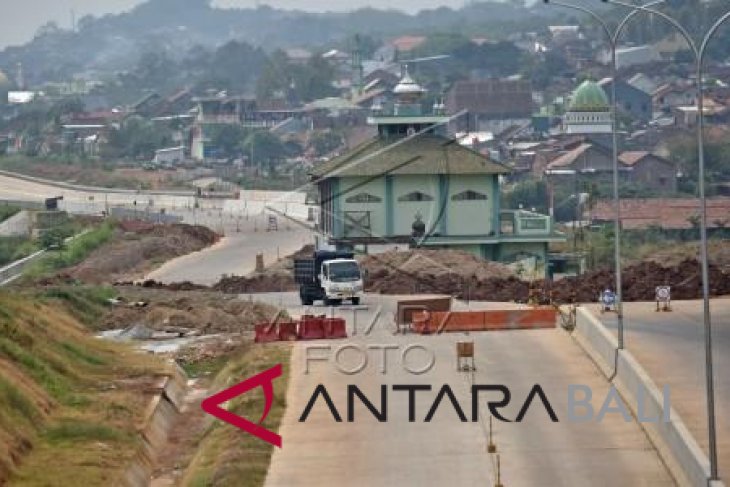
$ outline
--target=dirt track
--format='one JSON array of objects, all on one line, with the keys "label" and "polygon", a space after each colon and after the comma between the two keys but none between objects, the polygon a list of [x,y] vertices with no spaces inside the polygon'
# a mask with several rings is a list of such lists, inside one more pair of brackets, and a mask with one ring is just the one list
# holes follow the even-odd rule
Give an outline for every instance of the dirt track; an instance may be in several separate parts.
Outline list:
[{"label": "dirt track", "polygon": [[116,231],[113,240],[99,248],[80,264],[66,271],[69,277],[96,284],[135,279],[153,267],[172,258],[200,250],[216,242],[219,237],[206,227],[181,224],[163,225],[153,225],[140,222],[122,222]]}]

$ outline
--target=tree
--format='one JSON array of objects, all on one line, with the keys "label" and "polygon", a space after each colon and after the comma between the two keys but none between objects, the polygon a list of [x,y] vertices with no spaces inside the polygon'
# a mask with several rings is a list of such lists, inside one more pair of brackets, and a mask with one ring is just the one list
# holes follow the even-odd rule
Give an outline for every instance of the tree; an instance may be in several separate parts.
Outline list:
[{"label": "tree", "polygon": [[343,145],[343,140],[341,135],[331,131],[325,132],[318,132],[312,135],[310,139],[310,144],[314,149],[316,156],[321,157],[328,154]]},{"label": "tree", "polygon": [[246,153],[251,158],[251,162],[256,165],[263,166],[261,163],[268,163],[269,167],[287,156],[286,148],[279,138],[270,132],[266,131],[256,131],[247,136],[243,146]]},{"label": "tree", "polygon": [[151,159],[154,155],[155,150],[170,146],[172,143],[172,133],[168,127],[158,126],[153,123],[138,117],[133,117],[125,122],[120,129],[114,130],[110,133],[108,148],[108,156],[125,158],[142,159]]}]

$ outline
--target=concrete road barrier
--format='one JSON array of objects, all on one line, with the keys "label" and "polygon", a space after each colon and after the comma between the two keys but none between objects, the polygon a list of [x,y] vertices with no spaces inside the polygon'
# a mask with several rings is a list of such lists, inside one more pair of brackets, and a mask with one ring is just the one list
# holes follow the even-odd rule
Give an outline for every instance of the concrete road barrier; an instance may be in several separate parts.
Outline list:
[{"label": "concrete road barrier", "polygon": [[[670,408],[668,422],[661,420],[665,417],[664,398],[662,392],[643,368],[628,350],[617,351],[617,340],[609,330],[585,308],[579,307],[576,314],[576,326],[573,336],[594,361],[606,377],[611,379],[620,395],[636,417],[641,413],[643,418],[661,418],[655,422],[640,421],[641,425],[679,485],[686,486],[699,486],[724,487],[724,483],[720,481],[709,483],[710,473],[709,460],[674,408]],[[639,410],[640,393],[642,397],[642,411]]]},{"label": "concrete road barrier", "polygon": [[551,307],[540,307],[527,309],[513,310],[466,311],[422,312],[413,315],[413,329],[418,333],[425,334],[447,332],[480,331],[491,331],[525,329],[556,328],[557,311]]}]

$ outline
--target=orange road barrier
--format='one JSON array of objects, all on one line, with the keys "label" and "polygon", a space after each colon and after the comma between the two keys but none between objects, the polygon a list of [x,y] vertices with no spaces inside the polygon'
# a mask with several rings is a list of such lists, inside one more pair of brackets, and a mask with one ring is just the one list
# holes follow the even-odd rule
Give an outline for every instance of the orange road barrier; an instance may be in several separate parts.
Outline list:
[{"label": "orange road barrier", "polygon": [[325,321],[325,316],[315,317],[310,315],[306,315],[302,317],[299,325],[298,338],[303,340],[320,339],[326,338]]},{"label": "orange road barrier", "polygon": [[278,325],[278,339],[281,341],[293,341],[297,340],[297,330],[298,322],[279,322]]},{"label": "orange road barrier", "polygon": [[556,327],[557,311],[552,307],[539,307],[530,309],[516,310],[464,311],[440,312],[422,312],[413,316],[413,328],[416,333],[425,334],[447,332],[486,331],[552,328]]},{"label": "orange road barrier", "polygon": [[285,341],[347,338],[346,321],[341,318],[326,318],[325,315],[318,316],[308,315],[303,315],[300,321],[294,321],[274,323],[262,323],[254,326],[255,334],[254,342],[259,343],[265,343],[279,341]]},{"label": "orange road barrier", "polygon": [[262,324],[258,324],[254,326],[255,333],[255,337],[254,341],[257,343],[273,342],[278,340],[279,336],[276,324],[272,323],[266,323]]},{"label": "orange road barrier", "polygon": [[347,338],[346,323],[344,319],[340,318],[329,318],[324,320],[324,326],[325,330],[326,338],[332,339],[343,338]]}]

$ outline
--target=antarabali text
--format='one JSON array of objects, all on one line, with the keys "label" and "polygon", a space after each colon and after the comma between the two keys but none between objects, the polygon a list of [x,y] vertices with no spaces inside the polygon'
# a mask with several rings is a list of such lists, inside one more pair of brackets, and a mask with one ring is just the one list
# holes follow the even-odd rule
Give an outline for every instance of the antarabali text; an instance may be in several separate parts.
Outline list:
[{"label": "antarabali text", "polygon": [[[560,398],[560,416],[545,391],[539,384],[535,384],[526,395],[519,398],[515,403],[518,407],[509,408],[518,412],[511,417],[505,411],[512,402],[512,394],[508,386],[497,384],[476,384],[454,388],[447,384],[435,387],[427,384],[405,384],[381,385],[378,394],[366,394],[356,385],[347,385],[345,392],[338,390],[345,404],[344,410],[337,407],[329,390],[321,383],[315,388],[298,421],[305,423],[315,408],[326,408],[335,422],[342,422],[344,413],[347,422],[355,422],[357,408],[381,422],[387,422],[393,414],[391,403],[393,395],[402,394],[402,398],[397,399],[400,408],[407,411],[407,421],[412,422],[430,422],[437,414],[450,414],[461,422],[478,422],[483,412],[482,407],[497,420],[505,422],[522,422],[530,410],[540,408],[549,420],[559,422],[561,417],[570,422],[601,422],[610,414],[618,414],[628,423],[635,419],[615,388],[611,385],[604,397],[595,398],[591,387],[580,384],[568,385],[566,396]],[[657,397],[649,397],[650,392],[641,389],[637,391],[636,420],[643,423],[670,422],[670,391],[666,386],[661,393],[662,408],[658,408]],[[459,399],[454,391],[460,391],[468,388],[467,399]],[[419,417],[415,411],[424,411],[423,405],[428,406],[427,413]],[[650,413],[655,410],[661,412],[661,417]],[[406,418],[404,412],[398,411],[398,417]]]},{"label": "antarabali text", "polygon": [[[505,422],[522,422],[531,409],[542,408],[544,413],[537,411],[533,414],[544,414],[553,422],[561,421],[551,400],[539,384],[535,384],[526,395],[522,395],[510,410],[518,410],[514,417],[505,412],[512,401],[512,394],[508,386],[497,384],[464,384],[455,389],[461,394],[470,396],[465,409],[451,386],[447,384],[437,387],[427,384],[408,384],[380,385],[379,393],[367,395],[358,385],[348,384],[344,391],[338,388],[338,392],[344,396],[346,421],[355,422],[357,409],[381,422],[387,422],[395,409],[396,416],[406,417],[409,422],[430,422],[438,414],[450,414],[461,422],[476,422],[481,420],[486,410],[495,419]],[[277,447],[282,447],[282,437],[275,432],[268,430],[262,425],[271,410],[274,399],[274,380],[282,376],[282,364],[277,365],[203,400],[200,406],[205,412]],[[618,414],[627,422],[634,420],[628,408],[612,385],[602,399],[594,401],[594,394],[590,385],[572,384],[567,387],[567,396],[558,396],[559,411],[564,411],[563,418],[570,422],[602,421],[608,414]],[[670,390],[666,385],[661,393],[640,389],[636,391],[636,418],[638,422],[653,423],[670,421]],[[238,415],[221,406],[231,400],[256,388],[262,388],[265,404],[260,418],[257,423]],[[317,384],[299,418],[299,422],[306,422],[316,407],[323,414],[329,414],[334,421],[343,422],[342,412],[336,405],[332,395],[324,384]],[[419,417],[416,411],[424,411],[423,405],[429,406],[425,416]],[[398,408],[390,407],[394,395],[402,395],[395,398]],[[661,416],[652,416],[650,412],[659,412]]]}]

